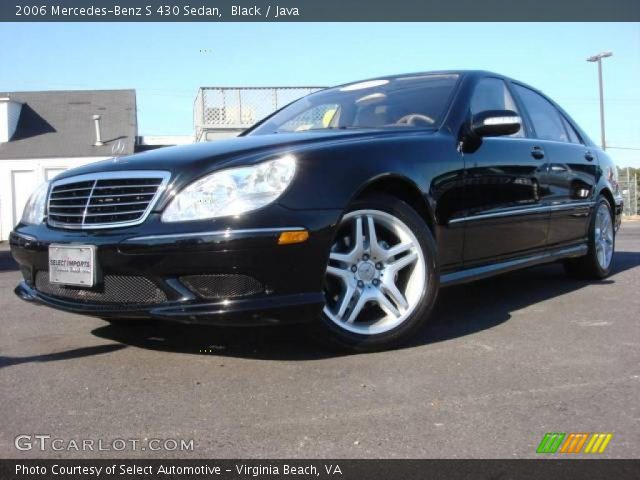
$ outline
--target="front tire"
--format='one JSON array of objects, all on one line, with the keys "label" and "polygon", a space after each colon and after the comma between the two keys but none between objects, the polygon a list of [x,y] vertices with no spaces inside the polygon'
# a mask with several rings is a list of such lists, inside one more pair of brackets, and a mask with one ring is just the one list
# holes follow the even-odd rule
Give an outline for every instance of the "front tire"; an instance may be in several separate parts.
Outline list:
[{"label": "front tire", "polygon": [[595,206],[589,226],[588,251],[586,255],[578,258],[565,261],[564,265],[567,272],[570,276],[583,279],[603,279],[610,275],[615,248],[615,231],[611,205],[604,196],[600,195],[597,200]]},{"label": "front tire", "polygon": [[438,268],[436,246],[432,233],[422,218],[405,202],[389,195],[374,195],[355,201],[341,220],[329,257],[324,288],[326,304],[317,324],[318,336],[327,343],[342,350],[357,351],[372,351],[394,347],[406,341],[427,321],[438,292]]}]

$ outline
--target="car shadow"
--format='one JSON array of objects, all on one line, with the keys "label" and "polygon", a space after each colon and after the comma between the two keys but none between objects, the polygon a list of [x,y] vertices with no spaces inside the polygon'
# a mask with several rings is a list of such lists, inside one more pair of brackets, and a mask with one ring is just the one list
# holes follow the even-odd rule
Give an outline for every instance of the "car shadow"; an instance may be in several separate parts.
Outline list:
[{"label": "car shadow", "polygon": [[14,260],[9,250],[0,250],[0,272],[15,271],[19,271],[19,266]]},{"label": "car shadow", "polygon": [[109,353],[126,348],[126,345],[118,344],[111,344],[109,345],[101,345],[89,347],[85,347],[53,353],[20,357],[0,356],[0,369],[3,368],[26,363],[41,362],[48,362],[65,360],[85,357],[95,355]]},{"label": "car shadow", "polygon": [[[558,297],[593,284],[615,284],[615,279],[608,279],[598,282],[577,280],[568,278],[560,264],[551,264],[519,271],[467,284],[442,289],[432,315],[432,320],[404,348],[422,346],[461,337],[492,328],[509,320],[513,312],[548,299]],[[183,325],[166,322],[151,322],[140,325],[107,325],[91,331],[98,337],[141,348],[189,354],[211,355],[219,357],[239,357],[272,360],[314,360],[342,355],[316,345],[308,336],[304,325],[295,325],[276,327],[239,328]],[[640,265],[640,252],[616,252],[613,274],[633,268]]]}]

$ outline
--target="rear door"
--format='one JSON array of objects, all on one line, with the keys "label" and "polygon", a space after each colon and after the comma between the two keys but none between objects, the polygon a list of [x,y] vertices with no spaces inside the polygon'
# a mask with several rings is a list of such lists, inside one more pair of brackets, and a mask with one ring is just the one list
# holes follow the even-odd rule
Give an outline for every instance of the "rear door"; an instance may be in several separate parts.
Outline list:
[{"label": "rear door", "polygon": [[[466,267],[515,256],[519,256],[529,251],[542,250],[546,245],[549,212],[546,203],[548,188],[546,184],[546,159],[544,151],[536,149],[536,141],[528,137],[526,125],[519,132],[509,137],[485,137],[477,150],[464,154],[465,170],[465,201],[468,214],[463,220],[465,224],[464,259]],[[479,81],[473,94],[470,107],[472,114],[487,110],[512,110],[520,113],[507,85],[502,78],[486,77]]]},{"label": "rear door", "polygon": [[514,84],[514,89],[528,113],[539,147],[544,150],[548,160],[548,173],[550,216],[548,243],[550,247],[566,245],[582,241],[586,238],[597,174],[597,154],[584,144],[578,133],[569,120],[548,99],[536,92],[522,85]]}]

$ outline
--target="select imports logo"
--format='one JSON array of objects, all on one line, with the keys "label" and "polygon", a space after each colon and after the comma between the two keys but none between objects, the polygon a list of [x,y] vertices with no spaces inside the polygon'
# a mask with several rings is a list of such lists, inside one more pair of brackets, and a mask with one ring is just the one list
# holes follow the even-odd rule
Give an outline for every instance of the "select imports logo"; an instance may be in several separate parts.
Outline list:
[{"label": "select imports logo", "polygon": [[600,453],[604,453],[613,436],[613,433],[569,433],[554,432],[545,434],[535,453],[544,454],[566,453],[573,454],[584,453],[589,454]]}]

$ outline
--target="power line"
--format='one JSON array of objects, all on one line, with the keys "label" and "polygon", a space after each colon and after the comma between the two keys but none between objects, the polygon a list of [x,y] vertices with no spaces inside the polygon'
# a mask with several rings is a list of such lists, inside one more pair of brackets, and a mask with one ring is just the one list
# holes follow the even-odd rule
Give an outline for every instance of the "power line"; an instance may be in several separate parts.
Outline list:
[{"label": "power line", "polygon": [[640,151],[640,148],[638,147],[623,147],[607,145],[607,149],[612,149],[627,150]]}]

